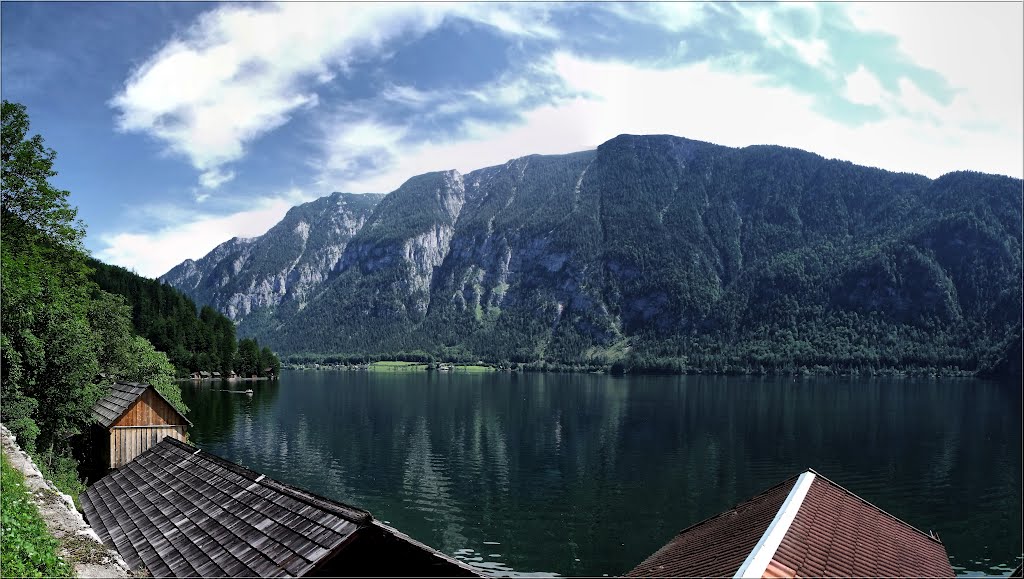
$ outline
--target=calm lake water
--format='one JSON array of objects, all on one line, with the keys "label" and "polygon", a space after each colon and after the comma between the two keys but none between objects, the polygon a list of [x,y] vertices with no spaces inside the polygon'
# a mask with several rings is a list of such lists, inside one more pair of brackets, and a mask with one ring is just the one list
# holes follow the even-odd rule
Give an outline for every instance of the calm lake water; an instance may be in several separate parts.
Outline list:
[{"label": "calm lake water", "polygon": [[442,551],[502,574],[614,575],[629,570],[680,531],[810,467],[920,529],[935,529],[945,544],[957,573],[1006,575],[1022,560],[1022,447],[1020,386],[969,380],[854,379],[769,379],[730,377],[611,377],[602,375],[397,373],[285,371],[277,383],[256,382],[253,396],[218,390],[251,386],[183,385],[183,397],[191,409],[191,440],[201,448],[286,482],[367,510],[406,533]]}]

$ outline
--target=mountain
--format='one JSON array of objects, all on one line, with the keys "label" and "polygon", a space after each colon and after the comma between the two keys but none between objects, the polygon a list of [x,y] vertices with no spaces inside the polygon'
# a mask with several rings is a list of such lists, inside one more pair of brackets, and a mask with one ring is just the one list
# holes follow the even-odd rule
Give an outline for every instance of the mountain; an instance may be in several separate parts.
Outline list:
[{"label": "mountain", "polygon": [[676,137],[621,135],[591,151],[555,156],[532,155],[466,174],[447,171],[416,176],[385,197],[336,194],[297,207],[263,237],[228,241],[197,262],[186,261],[161,278],[203,303],[210,303],[239,323],[239,335],[250,335],[286,354],[388,354],[417,352],[450,358],[605,365],[620,359],[637,369],[732,371],[787,371],[825,367],[838,370],[922,368],[969,371],[1000,356],[1021,330],[1021,180],[960,171],[934,179],[864,167],[777,145],[730,148]]},{"label": "mountain", "polygon": [[335,193],[290,209],[282,220],[262,236],[252,239],[233,238],[217,247],[198,261],[186,260],[159,278],[182,291],[201,304],[209,304],[236,321],[267,308],[274,308],[284,303],[295,302],[301,307],[313,290],[322,284],[336,267],[348,242],[361,227],[382,196],[374,194],[360,195]]}]

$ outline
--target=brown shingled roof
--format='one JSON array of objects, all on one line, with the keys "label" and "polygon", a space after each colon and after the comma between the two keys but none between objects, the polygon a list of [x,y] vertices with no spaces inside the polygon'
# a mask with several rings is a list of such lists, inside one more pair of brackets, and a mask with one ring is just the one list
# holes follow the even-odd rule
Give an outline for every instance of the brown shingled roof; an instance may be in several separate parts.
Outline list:
[{"label": "brown shingled roof", "polygon": [[802,505],[772,560],[791,568],[802,577],[953,577],[954,573],[943,545],[934,535],[927,534],[882,510],[823,476],[817,474]]},{"label": "brown shingled roof", "polygon": [[[934,535],[925,533],[889,514],[817,473],[811,470],[770,489],[731,510],[701,522],[685,530],[626,575],[631,576],[732,577],[743,568],[759,577],[954,577],[944,546]],[[756,559],[761,560],[761,566],[752,563]]]},{"label": "brown shingled roof", "polygon": [[729,510],[698,523],[682,531],[671,541],[649,557],[634,569],[624,575],[628,577],[673,577],[690,576],[713,577],[732,577],[765,532],[793,487],[797,477],[795,476]]}]

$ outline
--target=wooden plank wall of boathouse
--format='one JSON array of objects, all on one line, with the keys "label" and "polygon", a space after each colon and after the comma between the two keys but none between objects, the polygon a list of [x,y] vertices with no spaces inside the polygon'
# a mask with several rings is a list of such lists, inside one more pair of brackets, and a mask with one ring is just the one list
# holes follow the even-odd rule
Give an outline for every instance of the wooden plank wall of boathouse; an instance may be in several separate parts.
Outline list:
[{"label": "wooden plank wall of boathouse", "polygon": [[158,443],[166,436],[185,442],[187,441],[187,421],[152,388],[148,388],[114,423],[109,430],[109,468],[115,469],[123,466]]},{"label": "wooden plank wall of boathouse", "polygon": [[170,426],[139,426],[117,427],[112,428],[110,432],[110,468],[119,468],[157,444],[165,437],[170,437],[187,443],[186,425],[172,425]]}]

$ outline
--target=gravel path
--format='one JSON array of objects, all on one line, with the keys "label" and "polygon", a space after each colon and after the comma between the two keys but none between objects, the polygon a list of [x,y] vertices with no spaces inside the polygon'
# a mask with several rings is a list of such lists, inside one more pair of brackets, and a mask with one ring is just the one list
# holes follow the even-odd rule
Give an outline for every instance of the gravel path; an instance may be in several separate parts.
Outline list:
[{"label": "gravel path", "polygon": [[24,475],[27,488],[31,493],[39,511],[50,532],[61,544],[60,555],[74,567],[75,574],[82,578],[123,578],[135,576],[129,572],[128,567],[119,555],[102,544],[95,532],[84,520],[69,496],[60,492],[53,484],[43,478],[42,474],[28,455],[20,449],[10,431],[0,424],[0,441],[5,455],[12,466]]}]

